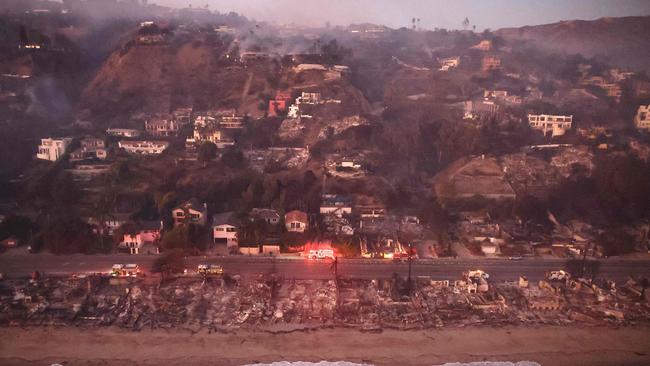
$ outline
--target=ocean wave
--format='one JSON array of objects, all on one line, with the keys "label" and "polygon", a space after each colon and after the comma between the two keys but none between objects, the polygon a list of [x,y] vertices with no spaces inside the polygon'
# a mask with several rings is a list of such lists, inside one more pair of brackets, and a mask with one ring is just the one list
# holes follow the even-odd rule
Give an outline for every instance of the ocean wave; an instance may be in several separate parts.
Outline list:
[{"label": "ocean wave", "polygon": [[[342,361],[333,362],[325,361],[321,361],[317,363],[299,361],[295,362],[281,361],[268,364],[249,364],[243,366],[374,366],[369,364],[361,364]],[[460,362],[447,363],[440,365],[432,365],[435,366],[541,366],[539,363],[531,361],[508,362],[494,361],[480,361],[480,362],[458,363]]]},{"label": "ocean wave", "polygon": [[307,362],[299,361],[295,362],[282,361],[276,362],[268,364],[254,364],[242,365],[245,366],[374,366],[369,364],[361,364],[342,361],[333,362],[325,361],[321,361],[316,363],[312,362]]}]

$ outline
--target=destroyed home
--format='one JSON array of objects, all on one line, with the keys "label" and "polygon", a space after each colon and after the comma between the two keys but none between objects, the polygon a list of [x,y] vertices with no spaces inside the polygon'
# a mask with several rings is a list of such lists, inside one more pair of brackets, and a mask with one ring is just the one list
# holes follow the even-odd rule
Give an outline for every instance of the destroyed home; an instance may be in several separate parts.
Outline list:
[{"label": "destroyed home", "polygon": [[171,115],[159,115],[151,117],[145,121],[145,131],[150,135],[154,137],[174,137],[178,136],[180,128],[180,123],[175,120]]},{"label": "destroyed home", "polygon": [[495,56],[485,56],[482,58],[481,65],[481,69],[483,72],[487,72],[491,71],[500,70],[502,66],[501,65],[501,60],[499,57]]},{"label": "destroyed home", "polygon": [[74,151],[70,153],[70,161],[97,160],[105,160],[107,157],[107,151],[104,140],[88,136],[80,140],[80,147]]},{"label": "destroyed home", "polygon": [[182,108],[178,108],[176,109],[172,112],[173,119],[177,122],[182,126],[191,124],[192,120],[192,116],[193,108],[191,107],[186,107]]},{"label": "destroyed home", "polygon": [[536,115],[528,114],[528,120],[530,127],[542,131],[545,137],[549,131],[552,137],[564,135],[567,130],[571,129],[573,120],[573,116],[553,115]]},{"label": "destroyed home", "polygon": [[109,136],[125,137],[130,138],[135,137],[139,137],[141,133],[140,132],[140,131],[135,129],[115,128],[110,128],[106,130],[106,131]]},{"label": "destroyed home", "polygon": [[280,214],[276,210],[268,208],[253,208],[249,214],[249,219],[252,221],[256,221],[260,220],[270,225],[277,225],[280,221]]},{"label": "destroyed home", "polygon": [[462,159],[454,163],[444,171],[438,174],[434,179],[434,188],[436,195],[445,201],[452,201],[458,199],[470,199],[476,196],[480,196],[488,199],[497,200],[508,200],[516,198],[516,194],[507,180],[501,167],[494,157],[488,157],[482,156],[471,159]]},{"label": "destroyed home", "polygon": [[634,124],[637,129],[642,130],[646,130],[650,131],[650,105],[640,105],[634,118]]},{"label": "destroyed home", "polygon": [[348,197],[344,195],[334,194],[323,194],[319,212],[322,215],[332,215],[340,217],[344,215],[350,215],[352,212],[352,200]]}]

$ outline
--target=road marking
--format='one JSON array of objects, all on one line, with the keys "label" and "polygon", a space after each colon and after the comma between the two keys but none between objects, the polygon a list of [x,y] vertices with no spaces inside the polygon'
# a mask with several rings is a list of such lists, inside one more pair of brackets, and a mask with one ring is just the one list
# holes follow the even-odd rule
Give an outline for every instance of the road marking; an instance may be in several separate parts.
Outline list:
[{"label": "road marking", "polygon": [[67,262],[63,263],[63,266],[66,266],[70,264],[70,262]]}]

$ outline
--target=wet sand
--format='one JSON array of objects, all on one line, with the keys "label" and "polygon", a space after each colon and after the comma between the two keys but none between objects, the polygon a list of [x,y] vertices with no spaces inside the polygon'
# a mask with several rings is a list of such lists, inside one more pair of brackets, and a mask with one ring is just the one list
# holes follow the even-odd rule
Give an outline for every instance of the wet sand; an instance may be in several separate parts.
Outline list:
[{"label": "wet sand", "polygon": [[387,331],[372,334],[350,329],[329,329],[281,334],[240,330],[231,334],[200,332],[177,329],[134,332],[115,328],[44,327],[26,328],[0,328],[0,365],[49,365],[56,362],[66,365],[207,365],[213,366],[238,365],[257,362],[341,360],[378,365],[431,365],[460,361],[535,361],[544,366],[559,365],[650,365],[650,326],[606,327],[569,326],[565,327],[553,326],[488,327],[484,326],[417,331]]}]

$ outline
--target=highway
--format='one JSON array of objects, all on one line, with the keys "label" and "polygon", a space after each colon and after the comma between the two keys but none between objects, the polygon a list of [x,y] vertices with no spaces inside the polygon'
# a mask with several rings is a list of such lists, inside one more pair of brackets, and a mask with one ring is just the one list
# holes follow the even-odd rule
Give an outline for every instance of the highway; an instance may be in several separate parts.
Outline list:
[{"label": "highway", "polygon": [[[537,281],[543,278],[546,272],[561,269],[570,270],[582,267],[579,261],[570,261],[563,259],[523,259],[519,260],[497,259],[466,259],[440,258],[413,260],[412,265],[412,276],[426,276],[440,280],[451,280],[460,279],[462,272],[472,269],[481,269],[488,273],[493,281],[515,281],[523,274],[531,281]],[[145,272],[149,271],[157,256],[103,255],[82,255],[16,254],[9,255],[0,253],[0,271],[8,278],[27,277],[35,270],[51,276],[67,275],[74,273],[108,272],[114,263],[137,263]],[[186,257],[186,267],[192,271],[201,263],[222,265],[226,273],[246,277],[275,274],[288,279],[333,279],[332,260],[321,261],[292,258],[249,257],[243,256],[213,257]],[[389,278],[395,273],[408,276],[408,262],[395,262],[388,260],[362,259],[339,259],[338,272],[340,276],[362,279],[374,279]],[[650,260],[607,259],[588,262],[588,270],[597,278],[607,278],[618,282],[626,280],[630,276],[636,277],[643,276],[650,278]]]}]

